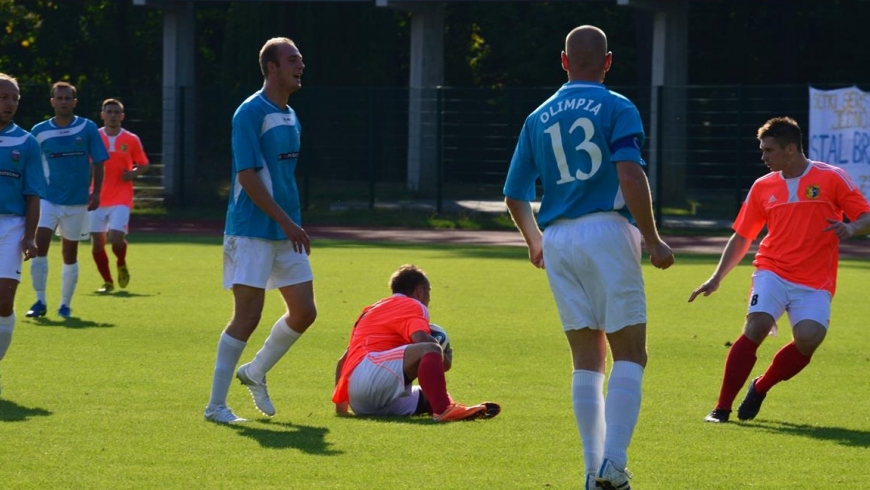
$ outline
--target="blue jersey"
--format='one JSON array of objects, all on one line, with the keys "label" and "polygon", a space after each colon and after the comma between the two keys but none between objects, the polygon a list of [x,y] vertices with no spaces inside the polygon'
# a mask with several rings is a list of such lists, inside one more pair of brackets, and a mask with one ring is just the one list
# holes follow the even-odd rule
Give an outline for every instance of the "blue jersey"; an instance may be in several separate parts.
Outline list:
[{"label": "blue jersey", "polygon": [[640,153],[645,137],[639,114],[633,103],[620,94],[610,91],[603,84],[581,81],[572,81],[564,85],[551,97],[529,115],[524,124],[510,165],[504,189],[504,196],[517,200],[532,201],[536,196],[535,181],[540,178],[543,192],[537,220],[542,229],[554,220],[576,218],[590,213],[616,211],[631,220],[619,187],[616,161],[632,161],[645,165]]},{"label": "blue jersey", "polygon": [[100,136],[96,124],[88,119],[75,116],[72,122],[64,127],[57,126],[53,118],[33,126],[32,133],[41,147],[43,167],[46,184],[46,190],[43,198],[52,203],[60,205],[86,205],[90,194],[91,178],[91,163],[97,164],[108,160],[108,154]]},{"label": "blue jersey", "polygon": [[299,154],[301,129],[295,113],[289,106],[279,107],[268,100],[262,92],[258,91],[243,102],[236,110],[232,123],[233,182],[226,221],[225,234],[230,235],[275,240],[287,239],[278,223],[261,210],[249,197],[238,181],[238,173],[243,170],[254,169],[272,197],[296,224],[301,226],[301,215],[299,197],[295,174]]},{"label": "blue jersey", "polygon": [[44,183],[39,146],[35,138],[30,134],[12,122],[0,134],[0,215],[9,215],[24,216],[26,207],[25,196],[32,195],[41,197],[44,191]]}]

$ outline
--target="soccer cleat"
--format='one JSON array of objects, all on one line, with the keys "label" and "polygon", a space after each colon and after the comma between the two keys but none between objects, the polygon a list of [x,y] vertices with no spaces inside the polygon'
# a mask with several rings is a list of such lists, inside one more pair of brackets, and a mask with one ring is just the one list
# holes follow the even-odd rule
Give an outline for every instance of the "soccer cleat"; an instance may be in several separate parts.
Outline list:
[{"label": "soccer cleat", "polygon": [[629,480],[634,476],[626,469],[620,471],[614,466],[610,460],[605,459],[601,467],[595,480],[598,488],[606,490],[630,490]]},{"label": "soccer cleat", "polygon": [[109,293],[113,291],[114,290],[114,286],[112,282],[104,282],[104,284],[98,289],[94,292],[101,293]]},{"label": "soccer cleat", "polygon": [[41,317],[46,315],[47,311],[47,306],[40,301],[38,299],[31,307],[29,311],[26,313],[26,317]]},{"label": "soccer cleat", "polygon": [[584,490],[596,490],[600,488],[597,484],[596,479],[596,474],[586,474],[584,488]]},{"label": "soccer cleat", "polygon": [[210,406],[205,409],[204,416],[205,420],[217,423],[227,424],[247,422],[247,420],[239,417],[234,414],[230,408],[224,405],[213,407]]},{"label": "soccer cleat", "polygon": [[492,418],[496,416],[500,413],[501,409],[500,405],[494,402],[482,402],[481,405],[483,405],[485,408],[480,417],[485,419]]},{"label": "soccer cleat", "polygon": [[244,364],[238,368],[236,375],[240,382],[247,387],[251,395],[257,409],[267,416],[274,416],[276,412],[273,404],[268,394],[265,375],[262,382],[258,382],[254,380],[248,375],[247,371],[249,364]]},{"label": "soccer cleat", "polygon": [[130,278],[130,274],[128,269],[126,265],[118,265],[117,270],[118,280],[120,288],[125,288],[129,284]]},{"label": "soccer cleat", "polygon": [[750,384],[745,397],[738,409],[738,418],[741,420],[750,420],[754,419],[760,410],[762,403],[767,395],[765,394],[758,393],[755,388],[756,382],[759,378],[754,378]]},{"label": "soccer cleat", "polygon": [[68,320],[71,316],[71,308],[66,305],[61,305],[58,311],[58,315],[63,318]]},{"label": "soccer cleat", "polygon": [[433,415],[434,422],[446,422],[464,420],[472,420],[484,416],[487,409],[487,407],[483,404],[471,406],[470,407],[457,403],[453,403],[446,408],[442,413]]},{"label": "soccer cleat", "polygon": [[718,409],[713,409],[704,419],[705,422],[716,423],[728,423],[731,411],[732,410]]}]

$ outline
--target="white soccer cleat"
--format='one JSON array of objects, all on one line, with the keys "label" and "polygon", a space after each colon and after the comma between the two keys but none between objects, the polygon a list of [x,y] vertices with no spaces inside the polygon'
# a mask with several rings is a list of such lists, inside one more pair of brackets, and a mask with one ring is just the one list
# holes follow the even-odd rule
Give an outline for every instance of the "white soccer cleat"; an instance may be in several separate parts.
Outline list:
[{"label": "white soccer cleat", "polygon": [[595,481],[598,487],[605,490],[630,490],[629,480],[634,476],[626,469],[620,470],[615,467],[609,460],[605,459],[599,471]]},{"label": "white soccer cleat", "polygon": [[239,417],[234,414],[230,408],[224,405],[214,407],[208,406],[204,413],[205,420],[217,423],[227,424],[248,422],[247,420]]},{"label": "white soccer cleat", "polygon": [[262,382],[258,382],[254,380],[248,375],[247,371],[249,364],[244,364],[237,369],[236,377],[249,391],[256,407],[259,411],[268,416],[274,416],[276,412],[273,404],[268,394],[265,375]]},{"label": "white soccer cleat", "polygon": [[585,481],[584,490],[596,490],[600,488],[596,482],[596,474],[586,474]]}]

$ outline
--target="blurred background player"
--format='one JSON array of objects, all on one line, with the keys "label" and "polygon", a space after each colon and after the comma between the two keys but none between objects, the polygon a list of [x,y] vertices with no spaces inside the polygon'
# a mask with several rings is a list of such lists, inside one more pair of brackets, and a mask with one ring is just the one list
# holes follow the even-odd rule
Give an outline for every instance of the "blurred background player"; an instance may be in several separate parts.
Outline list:
[{"label": "blurred background player", "polygon": [[210,399],[204,413],[205,420],[221,423],[245,422],[225,404],[235,368],[250,336],[257,327],[262,314],[266,289],[279,289],[287,310],[275,323],[263,346],[251,362],[239,367],[235,375],[248,389],[258,410],[271,417],[276,412],[267,390],[266,374],[289,350],[315,320],[317,315],[313,286],[313,273],[308,256],[310,252],[310,238],[301,226],[301,209],[295,173],[299,155],[301,129],[295,111],[287,105],[290,95],[301,88],[301,79],[305,66],[302,55],[293,41],[286,38],[272,38],[265,43],[258,56],[264,83],[262,89],[250,96],[237,108],[232,121],[233,184],[227,215],[224,242],[224,287],[233,291],[234,305],[233,317],[219,339]]},{"label": "blurred background player", "polygon": [[[690,294],[689,303],[702,293],[707,296],[716,291],[728,272],[739,264],[762,229],[767,226],[767,234],[760,244],[753,263],[755,267],[743,332],[728,350],[718,402],[704,420],[708,422],[728,423],[734,399],[749,377],[757,359],[757,350],[782,315],[787,311],[792,328],[793,340],[778,351],[764,374],[751,382],[736,415],[741,420],[750,420],[756,416],[767,393],[775,384],[790,379],[806,367],[828,331],[832,297],[835,291],[840,241],[870,231],[870,205],[844,169],[821,162],[810,161],[803,153],[801,129],[795,120],[785,117],[769,119],[757,132],[762,160],[771,171],[754,182],[733,225],[734,233],[727,244],[712,276]],[[850,223],[842,222],[844,214],[850,218]]]},{"label": "blurred background player", "polygon": [[109,265],[109,260],[105,247],[107,241],[111,244],[116,260],[119,287],[124,288],[129,284],[130,275],[126,262],[126,256],[128,245],[125,236],[128,232],[130,213],[133,206],[133,180],[147,171],[148,160],[138,136],[122,127],[124,116],[124,106],[119,100],[110,98],[105,100],[102,104],[101,118],[105,125],[98,131],[110,157],[104,165],[104,178],[100,198],[100,207],[89,213],[92,242],[92,254],[98,270],[104,282],[97,292],[108,293],[114,289],[114,283]]},{"label": "blurred background player", "polygon": [[0,72],[0,361],[4,358],[10,345],[15,324],[14,299],[21,276],[22,262],[36,256],[35,234],[39,215],[39,201],[44,185],[39,146],[34,137],[13,122],[20,100],[20,92],[17,80],[6,74]]},{"label": "blurred background player", "polygon": [[[573,356],[572,401],[584,452],[586,489],[596,488],[628,490],[627,451],[639,416],[646,351],[646,301],[641,265],[641,234],[655,266],[665,270],[675,261],[671,249],[660,238],[653,217],[650,191],[640,150],[645,137],[639,113],[632,102],[602,85],[613,59],[604,32],[593,26],[580,26],[569,33],[560,59],[569,81],[526,118],[508,172],[504,190],[506,204],[529,249],[530,262],[545,270]],[[530,203],[536,196],[536,180],[540,179],[543,190],[537,224]],[[613,360],[605,398],[603,392],[608,342]]]},{"label": "blurred background player", "polygon": [[33,126],[32,133],[41,147],[46,189],[40,204],[40,217],[36,234],[37,256],[31,262],[31,275],[37,299],[25,316],[32,317],[44,316],[47,312],[46,289],[48,273],[48,253],[53,233],[56,229],[61,238],[63,264],[62,275],[61,298],[58,315],[64,318],[71,317],[71,301],[79,278],[79,268],[77,257],[79,241],[87,240],[89,236],[89,224],[88,211],[99,208],[103,176],[103,163],[109,158],[94,121],[74,115],[77,102],[75,87],[65,82],[56,82],[52,87],[51,105],[54,109],[55,117]]},{"label": "blurred background player", "polygon": [[[452,366],[452,348],[444,351],[436,339],[431,336],[428,307],[430,300],[430,283],[424,272],[414,265],[402,265],[391,277],[388,283],[393,295],[365,308],[353,327],[348,347],[336,365],[336,387],[332,398],[338,414],[347,414],[349,406],[357,415],[376,416],[405,416],[429,413],[437,423],[496,416],[501,409],[497,404],[490,402],[469,406],[455,403],[447,393],[445,373]],[[415,379],[419,379],[419,387],[411,385]]]}]

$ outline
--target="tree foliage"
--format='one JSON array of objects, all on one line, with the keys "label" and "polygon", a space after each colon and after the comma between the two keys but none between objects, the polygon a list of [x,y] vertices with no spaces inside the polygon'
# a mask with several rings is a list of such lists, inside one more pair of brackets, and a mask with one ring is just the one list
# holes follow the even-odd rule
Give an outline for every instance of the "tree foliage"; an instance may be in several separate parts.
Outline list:
[{"label": "tree foliage", "polygon": [[[409,74],[410,13],[363,2],[244,2],[196,2],[197,86],[217,85],[249,89],[261,82],[255,54],[266,38],[287,35],[295,39],[308,61],[306,81],[319,86],[405,86]],[[870,80],[870,68],[860,55],[870,36],[864,24],[870,16],[870,2],[859,0],[761,0],[750,2],[702,0],[689,2],[689,84],[850,83]],[[137,90],[158,90],[161,85],[162,59],[162,10],[135,6],[128,0],[0,0],[0,69],[17,76],[23,83],[46,87],[56,80],[108,88],[114,95],[125,96]],[[637,75],[650,41],[638,37],[638,26],[645,22],[649,33],[652,16],[611,2],[447,2],[445,33],[445,84],[451,86],[503,87],[559,85],[564,79],[558,60],[566,32],[578,24],[596,24],[606,31],[616,60],[607,82],[629,86],[644,78]]]}]

